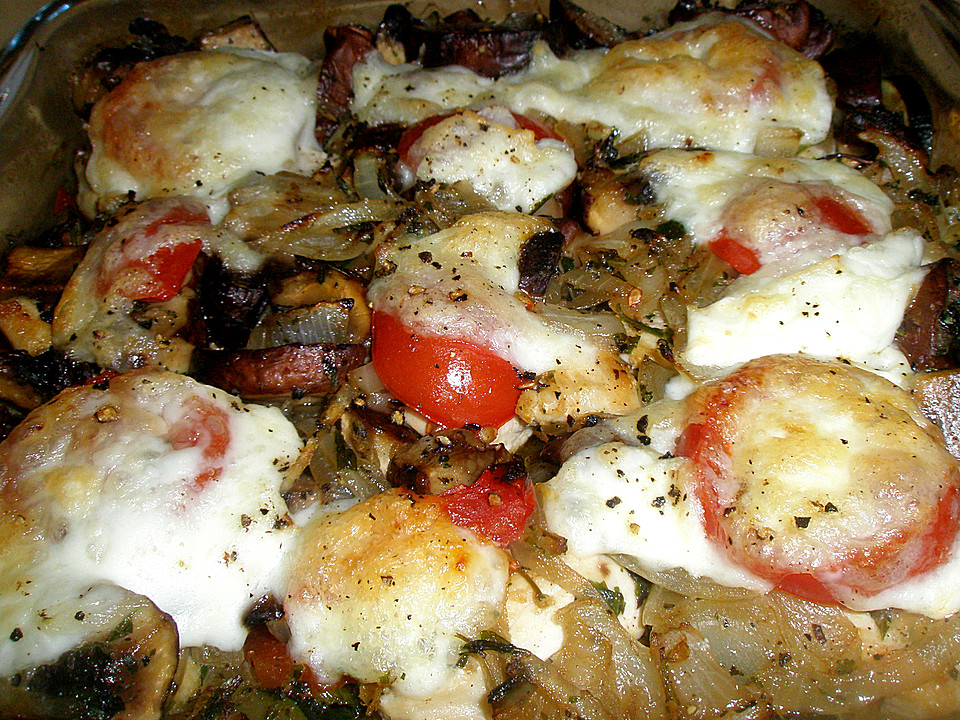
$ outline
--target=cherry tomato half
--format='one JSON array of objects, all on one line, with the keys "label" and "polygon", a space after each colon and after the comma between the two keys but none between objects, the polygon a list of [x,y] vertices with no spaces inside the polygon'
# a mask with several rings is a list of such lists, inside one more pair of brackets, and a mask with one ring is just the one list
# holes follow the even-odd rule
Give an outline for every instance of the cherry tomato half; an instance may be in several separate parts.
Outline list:
[{"label": "cherry tomato half", "polygon": [[496,465],[485,471],[473,485],[454,487],[438,496],[446,512],[455,524],[472,530],[494,542],[500,547],[505,547],[521,535],[535,506],[535,495],[532,485],[527,482],[525,473],[511,478],[511,464]]},{"label": "cherry tomato half", "polygon": [[520,393],[518,373],[510,363],[475,343],[421,334],[407,327],[393,315],[382,311],[374,311],[372,321],[372,358],[375,371],[386,387],[403,402],[436,423],[449,427],[461,427],[467,424],[498,427],[513,417]]}]

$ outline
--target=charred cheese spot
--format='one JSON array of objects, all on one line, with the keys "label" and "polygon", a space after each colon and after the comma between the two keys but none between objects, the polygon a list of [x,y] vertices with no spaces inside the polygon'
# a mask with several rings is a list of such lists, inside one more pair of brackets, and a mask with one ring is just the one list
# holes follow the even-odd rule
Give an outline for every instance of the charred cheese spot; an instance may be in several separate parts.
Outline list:
[{"label": "charred cheese spot", "polygon": [[495,622],[504,602],[509,557],[495,546],[454,525],[435,500],[395,490],[375,496],[341,513],[324,515],[303,528],[291,564],[284,605],[292,636],[290,644],[293,655],[307,662],[320,679],[334,680],[344,673],[367,683],[387,678],[399,693],[414,697],[428,697],[456,674],[454,669],[462,637],[471,637]]}]

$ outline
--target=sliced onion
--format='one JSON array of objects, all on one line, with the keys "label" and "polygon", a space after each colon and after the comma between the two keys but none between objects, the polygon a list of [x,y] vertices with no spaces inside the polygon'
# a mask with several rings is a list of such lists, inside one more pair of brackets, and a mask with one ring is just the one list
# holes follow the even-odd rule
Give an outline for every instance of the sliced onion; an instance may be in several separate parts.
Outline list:
[{"label": "sliced onion", "polygon": [[271,314],[253,329],[247,344],[248,349],[259,350],[293,344],[345,344],[358,342],[363,339],[354,337],[349,326],[350,313],[353,306],[353,300],[319,302],[313,305]]},{"label": "sliced onion", "polygon": [[565,307],[552,303],[538,303],[532,310],[548,322],[561,324],[572,327],[589,336],[613,337],[624,332],[624,326],[617,317],[608,312],[588,313]]}]

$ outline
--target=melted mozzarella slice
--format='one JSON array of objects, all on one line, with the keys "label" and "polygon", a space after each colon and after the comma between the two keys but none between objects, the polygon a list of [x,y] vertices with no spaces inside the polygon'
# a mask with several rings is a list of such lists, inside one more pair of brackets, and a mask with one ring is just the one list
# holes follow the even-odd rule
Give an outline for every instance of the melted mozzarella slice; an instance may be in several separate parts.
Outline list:
[{"label": "melted mozzarella slice", "polygon": [[579,51],[564,59],[557,58],[544,44],[536,45],[529,68],[517,74],[490,81],[460,67],[425,70],[416,65],[391,66],[374,53],[353,70],[354,110],[362,120],[375,124],[387,122],[411,123],[452,109],[495,101],[518,113],[537,111],[574,123],[600,123],[617,130],[622,138],[639,134],[649,147],[681,147],[694,146],[750,152],[763,131],[795,128],[803,143],[815,143],[827,137],[833,107],[820,66],[741,21],[710,18],[696,23],[681,25],[667,32],[620,44],[609,51]]},{"label": "melted mozzarella slice", "polygon": [[549,528],[567,539],[569,551],[576,555],[620,554],[634,558],[643,569],[655,572],[682,568],[695,577],[708,578],[722,585],[764,592],[773,585],[729,561],[707,538],[702,525],[702,511],[685,486],[680,470],[686,460],[682,458],[663,458],[645,447],[633,447],[618,443],[609,443],[582,451],[566,462],[554,478],[538,486],[540,502]]},{"label": "melted mozzarella slice", "polygon": [[448,184],[465,180],[479,194],[491,201],[496,208],[505,211],[531,212],[550,196],[566,187],[576,176],[577,166],[573,151],[562,141],[546,138],[536,141],[532,130],[517,127],[512,115],[503,108],[493,107],[453,114],[425,131],[412,149],[419,158],[415,171],[418,178],[425,181],[433,180]]},{"label": "melted mozzarella slice", "polygon": [[[175,619],[183,645],[211,644],[225,650],[239,649],[246,634],[241,621],[254,599],[272,591],[283,546],[293,530],[280,491],[284,470],[297,456],[301,444],[294,428],[276,409],[243,405],[235,398],[183,376],[157,371],[136,371],[110,379],[101,385],[72,387],[29,415],[0,446],[0,478],[5,489],[3,520],[26,518],[29,541],[10,545],[2,551],[16,553],[32,585],[48,596],[71,592],[84,583],[105,580],[149,598]],[[23,628],[27,645],[45,643],[26,636],[43,628]]]},{"label": "melted mozzarella slice", "polygon": [[188,195],[212,204],[215,222],[227,211],[224,194],[251,173],[273,174],[283,169],[310,173],[318,167],[323,157],[313,133],[316,109],[316,74],[307,59],[297,55],[233,49],[179,54],[136,65],[114,90],[93,107],[88,128],[92,149],[84,176],[89,186],[81,195],[81,204],[87,214],[94,214],[99,204],[134,194],[137,199],[173,195]]},{"label": "melted mozzarella slice", "polygon": [[842,204],[851,214],[847,225],[859,225],[870,234],[884,234],[891,230],[892,202],[880,188],[857,172],[837,162],[796,158],[764,158],[742,153],[663,150],[651,154],[643,160],[641,166],[668,218],[679,221],[698,243],[709,243],[725,233],[757,248],[761,264],[794,260],[802,254],[808,260],[812,250],[824,254],[864,241],[862,235],[831,226],[818,211],[817,200],[825,197]]},{"label": "melted mozzarella slice", "polygon": [[321,680],[334,681],[343,673],[367,683],[387,678],[395,691],[412,698],[429,698],[459,674],[455,666],[463,637],[472,637],[495,622],[505,597],[509,561],[507,555],[492,544],[453,524],[435,500],[396,489],[373,497],[341,513],[323,515],[302,529],[298,546],[292,555],[284,606],[291,633],[290,647],[292,655],[307,662]]},{"label": "melted mozzarella slice", "polygon": [[406,239],[382,250],[379,260],[393,271],[370,284],[367,297],[375,309],[389,312],[418,333],[469,341],[488,349],[521,370],[537,374],[553,372],[558,387],[539,395],[525,393],[521,398],[524,419],[537,422],[596,413],[626,414],[639,406],[632,374],[626,372],[614,349],[569,326],[551,322],[529,309],[532,300],[520,292],[519,260],[525,243],[539,233],[556,232],[547,221],[516,213],[486,213],[466,217],[449,228],[424,238]]},{"label": "melted mozzarella slice", "polygon": [[910,365],[892,344],[907,304],[924,276],[921,264],[925,241],[915,230],[898,230],[873,243],[848,249],[781,276],[773,265],[732,282],[723,298],[705,307],[688,309],[688,342],[682,354],[683,360],[697,366],[730,367],[757,357],[779,353],[802,353],[821,359],[843,359],[859,363],[901,382]]}]

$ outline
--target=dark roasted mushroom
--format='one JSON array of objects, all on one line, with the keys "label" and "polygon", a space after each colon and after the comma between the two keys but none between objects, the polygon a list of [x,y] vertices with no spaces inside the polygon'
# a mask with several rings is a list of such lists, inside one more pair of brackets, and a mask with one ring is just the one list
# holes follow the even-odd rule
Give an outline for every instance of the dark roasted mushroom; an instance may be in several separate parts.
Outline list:
[{"label": "dark roasted mushroom", "polygon": [[519,286],[522,291],[532,296],[542,296],[546,290],[550,280],[557,272],[564,242],[564,235],[558,231],[547,231],[537,233],[526,240],[521,249],[519,260],[519,267],[520,277]]},{"label": "dark roasted mushroom", "polygon": [[912,369],[919,372],[960,367],[960,262],[951,258],[944,258],[932,266],[906,311],[897,336],[897,343],[910,362]]},{"label": "dark roasted mushroom", "polygon": [[326,395],[336,391],[345,380],[347,372],[362,365],[367,355],[366,345],[339,345],[315,344],[311,345],[290,345],[260,350],[208,350],[195,352],[198,364],[196,375],[202,381],[246,398],[287,396]]},{"label": "dark roasted mushroom", "polygon": [[495,24],[480,21],[474,13],[450,16],[442,23],[424,30],[424,46],[421,59],[423,66],[428,68],[455,65],[463,66],[484,77],[494,79],[521,71],[529,65],[531,48],[537,40],[549,40],[552,29],[542,17],[533,15],[511,15],[503,23]]},{"label": "dark roasted mushroom", "polygon": [[750,19],[781,42],[815,60],[828,50],[834,39],[834,28],[822,13],[804,0],[745,0],[732,9],[728,9],[710,0],[680,0],[670,13],[668,19],[671,24],[692,19],[706,12],[722,12]]},{"label": "dark roasted mushroom", "polygon": [[374,47],[374,34],[364,27],[351,25],[341,25],[328,28],[323,35],[326,52],[319,71],[317,95],[318,99],[316,134],[321,142],[328,138],[342,121],[349,115],[349,107],[353,96],[351,84],[353,67]]},{"label": "dark roasted mushroom", "polygon": [[251,329],[265,308],[267,301],[267,282],[264,273],[243,273],[227,269],[219,258],[212,258],[205,266],[201,277],[199,295],[200,308],[208,342],[216,347],[227,349],[243,348],[247,343]]},{"label": "dark roasted mushroom", "polygon": [[425,436],[416,442],[407,446],[394,456],[387,473],[387,479],[392,485],[408,487],[419,493],[437,495],[456,486],[473,484],[486,469],[495,464],[509,462],[513,456],[500,445],[488,445],[474,433],[467,430],[455,430],[439,434]]},{"label": "dark roasted mushroom", "polygon": [[633,34],[612,22],[575,4],[569,0],[550,0],[550,18],[558,27],[565,47],[572,49],[582,49],[600,47],[612,47],[633,38]]}]

